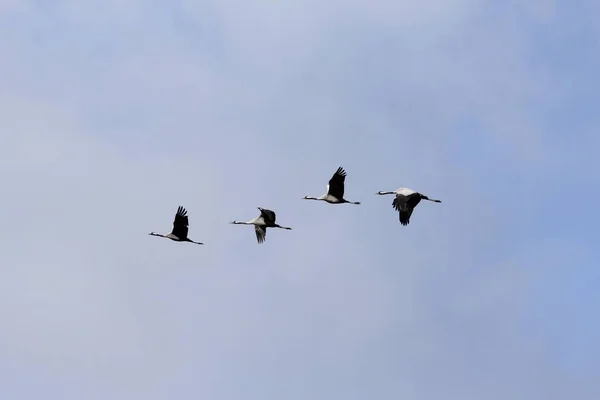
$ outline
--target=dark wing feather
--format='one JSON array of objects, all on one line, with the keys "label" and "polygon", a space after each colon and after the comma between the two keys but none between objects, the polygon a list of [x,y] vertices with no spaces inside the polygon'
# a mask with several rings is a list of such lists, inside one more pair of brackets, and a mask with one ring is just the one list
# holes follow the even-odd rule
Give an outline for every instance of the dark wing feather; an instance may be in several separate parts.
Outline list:
[{"label": "dark wing feather", "polygon": [[422,198],[422,195],[419,193],[413,193],[408,197],[407,202],[408,207],[413,208],[415,208],[420,202]]},{"label": "dark wing feather", "polygon": [[346,174],[345,170],[340,166],[329,181],[329,187],[328,194],[329,194],[335,197],[339,200],[342,200],[344,195],[344,186],[345,182]]},{"label": "dark wing feather", "polygon": [[181,206],[179,206],[173,223],[173,227],[172,234],[176,236],[180,239],[186,239],[188,234],[188,228],[189,224],[188,220],[187,211]]},{"label": "dark wing feather", "polygon": [[406,196],[399,194],[397,194],[393,200],[392,203],[393,208],[398,211],[399,211],[405,206],[407,198],[406,197]]},{"label": "dark wing feather", "polygon": [[255,231],[257,240],[259,244],[264,242],[266,238],[266,227],[260,226],[255,226]]},{"label": "dark wing feather", "polygon": [[399,212],[399,219],[402,225],[408,225],[415,206],[420,200],[420,196],[416,193],[409,196],[406,196],[399,194],[395,197],[392,203],[393,207]]},{"label": "dark wing feather", "polygon": [[265,222],[266,223],[275,223],[276,219],[276,213],[271,210],[265,209],[261,209],[261,215],[262,215]]},{"label": "dark wing feather", "polygon": [[405,226],[409,224],[411,215],[412,215],[413,210],[412,208],[408,208],[408,209],[400,211],[399,214],[399,219],[401,223],[401,224]]}]

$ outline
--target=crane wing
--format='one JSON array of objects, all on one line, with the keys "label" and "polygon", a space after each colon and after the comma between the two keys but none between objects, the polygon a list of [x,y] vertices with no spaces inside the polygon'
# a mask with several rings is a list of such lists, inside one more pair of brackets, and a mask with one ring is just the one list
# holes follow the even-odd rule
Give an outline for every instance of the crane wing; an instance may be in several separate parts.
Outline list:
[{"label": "crane wing", "polygon": [[174,219],[173,226],[172,234],[178,238],[183,239],[187,238],[189,222],[188,221],[187,211],[181,206],[179,206],[176,215]]},{"label": "crane wing", "polygon": [[264,221],[266,222],[270,222],[275,223],[276,219],[276,213],[271,210],[265,209],[261,209],[261,216],[262,216]]},{"label": "crane wing", "polygon": [[395,210],[400,211],[405,207],[407,199],[407,197],[401,194],[397,194],[393,200],[392,205]]},{"label": "crane wing", "polygon": [[344,186],[345,182],[346,174],[345,170],[340,166],[329,181],[328,194],[338,199],[338,200],[342,200],[344,195]]},{"label": "crane wing", "polygon": [[414,209],[420,202],[422,198],[422,196],[420,193],[416,192],[411,195],[407,197],[407,206]]},{"label": "crane wing", "polygon": [[402,225],[406,225],[409,224],[410,218],[414,210],[414,207],[421,201],[419,193],[415,192],[408,196],[398,193],[394,199],[392,204],[395,209],[399,212],[399,219]]},{"label": "crane wing", "polygon": [[399,219],[401,223],[401,224],[405,226],[409,224],[410,220],[410,216],[411,216],[414,209],[410,208],[409,208],[399,212]]},{"label": "crane wing", "polygon": [[264,242],[266,238],[266,228],[262,226],[255,226],[255,231],[257,240],[259,244]]}]

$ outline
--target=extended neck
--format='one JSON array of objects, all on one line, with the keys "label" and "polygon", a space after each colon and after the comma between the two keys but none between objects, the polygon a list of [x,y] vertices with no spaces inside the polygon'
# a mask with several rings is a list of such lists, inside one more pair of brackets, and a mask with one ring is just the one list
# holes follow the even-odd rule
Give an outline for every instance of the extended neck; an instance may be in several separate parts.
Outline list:
[{"label": "extended neck", "polygon": [[233,224],[237,224],[252,225],[252,223],[251,222],[237,221],[233,221],[229,223]]},{"label": "extended neck", "polygon": [[313,197],[309,196],[306,196],[302,199],[313,200],[324,200],[321,198]]},{"label": "extended neck", "polygon": [[386,195],[395,194],[395,192],[391,191],[380,191],[375,194],[380,195]]},{"label": "extended neck", "polygon": [[159,234],[154,232],[150,232],[152,233],[149,233],[149,235],[161,237],[165,237],[164,236],[163,234]]}]

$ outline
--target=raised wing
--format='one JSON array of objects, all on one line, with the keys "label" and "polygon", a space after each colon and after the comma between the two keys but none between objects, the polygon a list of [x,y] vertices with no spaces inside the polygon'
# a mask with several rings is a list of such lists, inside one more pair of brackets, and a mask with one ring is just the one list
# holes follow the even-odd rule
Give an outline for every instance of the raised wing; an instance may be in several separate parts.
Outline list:
[{"label": "raised wing", "polygon": [[344,186],[345,182],[346,174],[345,170],[340,166],[329,181],[328,192],[329,195],[333,196],[339,200],[342,200],[344,195]]},{"label": "raised wing", "polygon": [[266,228],[262,226],[255,226],[255,231],[257,240],[259,244],[264,242],[266,238]]},{"label": "raised wing", "polygon": [[187,211],[181,206],[179,206],[173,223],[173,227],[172,234],[176,236],[180,239],[187,239],[189,222],[188,221]]},{"label": "raised wing", "polygon": [[261,208],[260,211],[261,211],[261,215],[266,223],[271,222],[271,223],[275,223],[276,219],[276,213],[271,210]]}]

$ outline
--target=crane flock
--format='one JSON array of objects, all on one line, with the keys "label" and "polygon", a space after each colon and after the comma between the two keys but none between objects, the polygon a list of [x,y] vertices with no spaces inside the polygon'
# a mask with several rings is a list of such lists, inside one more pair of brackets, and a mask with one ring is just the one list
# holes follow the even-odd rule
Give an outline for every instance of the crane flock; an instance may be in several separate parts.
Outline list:
[{"label": "crane flock", "polygon": [[[411,216],[416,206],[423,200],[427,200],[432,202],[441,203],[442,200],[432,199],[410,188],[400,188],[394,191],[379,191],[375,195],[395,195],[391,205],[399,214],[399,220],[401,225],[405,226],[409,224]],[[302,199],[311,200],[324,201],[330,204],[349,204],[360,205],[361,203],[357,201],[349,201],[344,199],[346,171],[340,166],[335,172],[329,181],[326,193],[318,197],[306,196]],[[291,231],[291,227],[282,226],[276,223],[276,215],[274,211],[259,206],[260,215],[247,222],[234,220],[229,224],[253,225],[255,230],[256,237],[259,244],[264,243],[266,236],[266,228],[279,228]],[[152,232],[148,235],[166,238],[178,242],[188,242],[200,245],[204,243],[193,241],[188,237],[189,223],[187,212],[182,206],[179,206],[174,219],[172,231],[170,233],[162,234]]]}]

